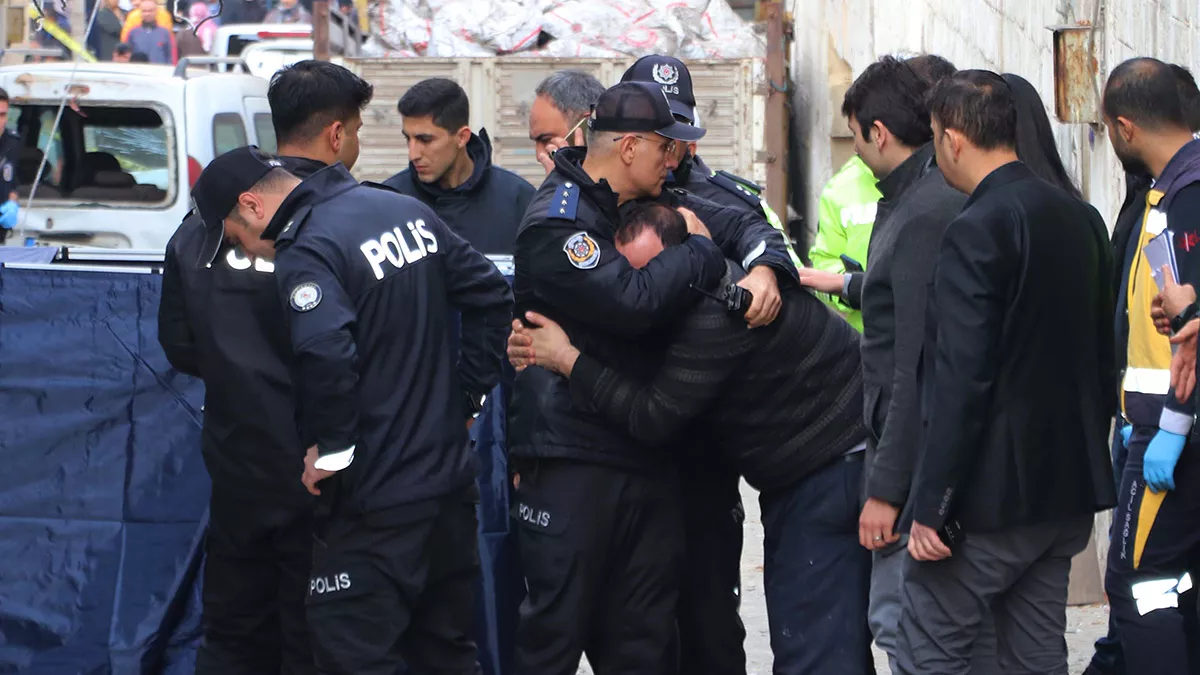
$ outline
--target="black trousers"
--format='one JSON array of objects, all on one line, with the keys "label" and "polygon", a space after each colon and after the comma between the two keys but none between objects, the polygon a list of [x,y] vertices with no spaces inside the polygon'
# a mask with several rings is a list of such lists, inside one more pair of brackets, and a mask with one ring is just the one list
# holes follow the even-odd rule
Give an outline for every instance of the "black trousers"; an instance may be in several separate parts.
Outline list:
[{"label": "black trousers", "polygon": [[637,473],[599,465],[562,460],[515,461],[520,478],[513,511],[528,592],[520,610],[515,662],[517,675],[575,675],[584,652],[596,675],[669,675],[675,666],[675,624],[683,534],[677,478],[672,469]]},{"label": "black trousers", "polygon": [[478,490],[474,485],[445,497],[393,509],[384,514],[333,515],[318,522],[314,530],[313,565],[308,597],[308,619],[319,673],[334,675],[395,675],[403,663],[413,674],[473,675],[480,672],[473,638],[474,582],[480,568],[477,533]]},{"label": "black trousers", "polygon": [[306,506],[280,506],[264,499],[233,496],[214,489],[211,499],[202,600],[204,637],[197,656],[197,675],[306,675],[315,672],[305,616],[305,599],[311,559],[311,509]]},{"label": "black trousers", "polygon": [[681,468],[681,481],[686,559],[682,569],[678,619],[681,675],[700,673],[707,675],[746,675],[745,628],[740,616],[740,573],[743,538],[744,509],[740,493],[740,476],[733,468],[705,461],[686,465]]}]

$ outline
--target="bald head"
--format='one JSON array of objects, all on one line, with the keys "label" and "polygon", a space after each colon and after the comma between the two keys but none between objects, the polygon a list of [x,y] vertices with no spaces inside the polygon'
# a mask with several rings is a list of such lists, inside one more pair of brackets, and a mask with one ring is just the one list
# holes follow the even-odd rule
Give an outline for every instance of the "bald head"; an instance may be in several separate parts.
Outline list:
[{"label": "bald head", "polygon": [[1144,129],[1152,131],[1167,130],[1190,130],[1181,95],[1180,78],[1170,64],[1151,58],[1142,57],[1128,60],[1117,66],[1110,76],[1105,88],[1103,100],[1104,115],[1112,121],[1123,118]]}]

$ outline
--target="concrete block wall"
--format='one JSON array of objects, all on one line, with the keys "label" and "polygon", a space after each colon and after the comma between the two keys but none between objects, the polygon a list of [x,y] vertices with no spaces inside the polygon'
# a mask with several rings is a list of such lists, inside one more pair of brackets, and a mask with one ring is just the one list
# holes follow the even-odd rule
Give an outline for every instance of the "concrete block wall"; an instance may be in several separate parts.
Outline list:
[{"label": "concrete block wall", "polygon": [[[792,65],[804,170],[806,220],[815,228],[815,207],[821,188],[836,169],[835,161],[845,156],[845,142],[833,140],[845,124],[840,115],[840,87],[830,79],[847,68],[855,76],[881,54],[940,53],[961,68],[982,68],[1019,74],[1035,84],[1052,110],[1054,85],[1051,26],[1091,23],[1095,26],[1095,54],[1100,70],[1097,89],[1114,66],[1131,56],[1149,56],[1185,64],[1200,76],[1200,4],[1195,0],[795,0],[792,7],[796,28]],[[1087,196],[1111,224],[1122,198],[1123,176],[1101,125],[1063,125],[1054,121],[1061,154]]]}]

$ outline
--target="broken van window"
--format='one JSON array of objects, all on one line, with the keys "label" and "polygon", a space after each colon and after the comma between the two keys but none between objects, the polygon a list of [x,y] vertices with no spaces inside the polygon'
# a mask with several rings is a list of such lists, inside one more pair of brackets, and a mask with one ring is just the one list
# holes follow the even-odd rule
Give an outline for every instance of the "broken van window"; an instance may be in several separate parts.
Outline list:
[{"label": "broken van window", "polygon": [[22,147],[17,164],[18,195],[28,197],[41,163],[46,160],[34,200],[74,203],[94,203],[142,207],[161,207],[168,204],[176,170],[168,160],[170,134],[159,112],[151,108],[112,106],[81,106],[65,108],[57,131],[51,139],[50,134],[58,108],[57,102],[13,104],[8,123],[22,137]]}]

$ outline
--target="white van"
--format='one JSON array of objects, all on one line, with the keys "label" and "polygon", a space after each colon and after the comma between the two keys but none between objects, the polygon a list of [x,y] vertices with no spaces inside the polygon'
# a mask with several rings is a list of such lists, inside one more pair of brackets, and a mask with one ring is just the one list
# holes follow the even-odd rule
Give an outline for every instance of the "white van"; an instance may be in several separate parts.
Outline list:
[{"label": "white van", "polygon": [[[21,214],[9,245],[23,245],[26,238],[53,245],[162,250],[190,207],[190,189],[207,163],[222,152],[251,143],[274,153],[275,141],[267,97],[268,82],[246,73],[211,73],[206,66],[229,63],[230,59],[203,57],[182,59],[179,66],[113,63],[46,63],[0,67],[0,85],[10,96],[9,126],[24,139],[16,167]],[[55,135],[50,133],[64,95],[68,101]],[[35,192],[32,187],[41,165],[45,164]],[[26,208],[32,191],[32,206]]]}]

